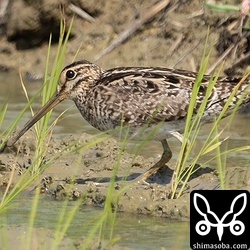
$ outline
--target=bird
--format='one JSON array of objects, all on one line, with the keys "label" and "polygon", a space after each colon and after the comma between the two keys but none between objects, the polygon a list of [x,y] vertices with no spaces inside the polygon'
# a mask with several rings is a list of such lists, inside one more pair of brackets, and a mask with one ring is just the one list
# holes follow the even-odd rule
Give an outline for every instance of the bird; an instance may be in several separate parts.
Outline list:
[{"label": "bird", "polygon": [[[65,99],[71,99],[75,104],[84,119],[99,130],[121,135],[120,130],[125,131],[123,136],[129,136],[134,139],[140,139],[154,131],[151,139],[161,142],[163,148],[163,152],[159,161],[155,163],[152,167],[135,179],[138,182],[145,181],[172,158],[172,152],[168,144],[167,139],[173,136],[182,142],[183,138],[181,134],[184,130],[193,87],[199,73],[185,70],[160,67],[118,67],[106,70],[103,69],[97,65],[86,60],[82,60],[74,62],[67,66],[61,71],[58,82],[56,92],[42,108],[31,118],[10,142],[6,141],[2,149],[12,146],[20,137],[48,112]],[[241,79],[232,77],[218,77],[208,97],[205,109],[202,115],[202,123],[208,123],[214,121],[215,117],[220,114],[230,95]],[[224,116],[230,115],[233,111],[239,100],[241,100],[239,108],[246,106],[250,101],[250,93],[245,93],[249,85],[246,79],[239,86],[234,97],[232,99]],[[203,100],[206,94],[206,91],[210,83],[211,75],[204,75],[199,84],[199,88],[192,114],[196,115]]]}]

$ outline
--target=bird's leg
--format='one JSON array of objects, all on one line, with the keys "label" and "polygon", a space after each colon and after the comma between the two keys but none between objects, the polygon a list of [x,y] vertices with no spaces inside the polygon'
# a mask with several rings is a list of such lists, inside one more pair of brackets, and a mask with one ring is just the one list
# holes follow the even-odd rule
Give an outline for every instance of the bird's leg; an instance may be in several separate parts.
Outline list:
[{"label": "bird's leg", "polygon": [[140,175],[140,176],[133,180],[133,182],[139,182],[137,183],[144,182],[154,173],[159,169],[165,165],[172,157],[172,154],[171,149],[170,149],[166,139],[165,139],[161,141],[163,148],[163,153],[160,160],[156,163],[148,170],[144,173]]},{"label": "bird's leg", "polygon": [[[181,166],[183,165],[183,160],[185,159],[190,143],[190,142],[191,141],[187,140],[184,150],[183,155],[181,159],[180,167]],[[181,142],[182,145],[184,138],[182,137],[184,136],[179,133],[179,132],[175,131],[173,131],[169,133]]]}]

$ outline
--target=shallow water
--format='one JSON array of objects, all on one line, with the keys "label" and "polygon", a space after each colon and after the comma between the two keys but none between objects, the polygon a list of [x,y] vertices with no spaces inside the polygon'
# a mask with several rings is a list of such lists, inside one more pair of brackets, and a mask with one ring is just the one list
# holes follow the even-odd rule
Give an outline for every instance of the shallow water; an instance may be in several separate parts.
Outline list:
[{"label": "shallow water", "polygon": [[[160,219],[142,216],[131,216],[127,214],[118,214],[115,227],[115,236],[122,236],[118,245],[122,245],[127,246],[133,249],[189,249],[189,223],[185,222],[180,222],[164,219]],[[0,73],[0,104],[4,103],[7,98],[9,105],[1,130],[6,129],[26,104],[26,99],[20,83],[19,77],[16,72]],[[56,117],[67,108],[68,111],[59,121],[54,131],[54,136],[59,138],[67,134],[75,134],[85,132],[94,134],[98,131],[91,127],[81,116],[72,101],[64,101],[55,108],[52,114],[52,119]],[[62,202],[58,202],[44,197],[42,197],[40,201],[35,222],[35,227],[44,227],[53,229],[56,225],[59,212],[63,205]],[[246,114],[237,114],[231,126],[231,132],[226,132],[224,137],[230,135],[230,139],[228,145],[231,148],[239,146],[250,145],[249,121],[250,117]],[[93,220],[100,212],[100,210],[92,207],[82,207],[77,213],[71,228],[69,229],[68,234],[71,237],[76,238],[88,233],[89,228],[93,225]],[[8,224],[20,224],[27,223],[30,215],[32,197],[25,195],[21,195],[13,202],[19,205],[12,208],[6,215]],[[228,155],[227,160],[229,166],[250,167],[250,153],[245,151],[243,152],[233,153]],[[149,142],[142,152],[143,155],[149,157],[161,153],[161,146],[156,142]],[[24,79],[26,87],[31,98],[41,86],[42,81],[30,82]],[[205,125],[202,129],[194,149],[193,155],[200,149],[200,143],[205,140],[210,126]],[[170,145],[174,153],[175,160],[180,147],[180,143],[174,139],[170,139]],[[28,110],[20,122],[19,127],[23,126],[32,115]],[[39,100],[32,105],[34,110],[38,109],[40,106]],[[220,126],[221,130],[228,122],[229,118],[223,120]],[[209,154],[203,157],[205,161],[211,158],[213,154]],[[69,203],[70,207],[75,203]],[[86,228],[86,222],[89,223]]]},{"label": "shallow water", "polygon": [[[126,214],[118,214],[116,219],[115,226],[114,237],[121,237],[116,245],[129,247],[131,249],[188,249],[189,245],[189,223],[164,219],[142,216],[134,216]],[[74,240],[78,239],[82,236],[87,236],[90,231],[94,226],[97,218],[101,213],[102,210],[96,208],[83,206],[77,211],[67,232],[67,235]],[[65,203],[41,197],[36,212],[34,227],[42,228],[55,229],[61,212]],[[7,222],[8,225],[19,225],[28,224],[30,216],[32,204],[32,197],[21,194],[11,203],[12,207],[6,214],[0,214],[0,226],[2,221]],[[72,208],[76,202],[68,202],[68,209]]]}]

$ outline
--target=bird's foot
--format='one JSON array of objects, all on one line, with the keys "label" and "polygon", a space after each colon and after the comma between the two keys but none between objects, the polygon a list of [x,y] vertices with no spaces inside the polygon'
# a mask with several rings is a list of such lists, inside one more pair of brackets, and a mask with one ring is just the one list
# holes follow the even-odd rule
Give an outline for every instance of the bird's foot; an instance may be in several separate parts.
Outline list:
[{"label": "bird's foot", "polygon": [[[84,180],[84,184],[88,184],[95,187],[105,188],[109,188],[111,185],[115,188],[114,189],[118,190],[124,187],[128,187],[132,186],[137,185],[149,186],[151,184],[146,181],[144,176],[143,175],[140,175],[134,179],[126,180],[126,178],[117,178],[117,177],[113,180],[109,178],[101,178],[103,179],[97,178],[91,178]],[[83,183],[82,181],[81,183]]]},{"label": "bird's foot", "polygon": [[141,175],[132,180],[125,181],[126,184],[130,184],[141,185],[149,186],[151,184],[149,183],[148,183],[144,177],[144,176]]}]

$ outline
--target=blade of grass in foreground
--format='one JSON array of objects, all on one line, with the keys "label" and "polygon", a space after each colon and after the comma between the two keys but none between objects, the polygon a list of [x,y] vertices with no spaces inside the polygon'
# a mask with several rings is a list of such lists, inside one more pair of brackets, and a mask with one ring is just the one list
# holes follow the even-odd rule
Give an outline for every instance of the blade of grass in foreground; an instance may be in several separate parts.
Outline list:
[{"label": "blade of grass in foreground", "polygon": [[[244,146],[231,149],[228,150],[228,141],[227,139],[225,144],[224,142],[225,147],[224,151],[221,151],[220,147],[217,148],[217,155],[216,153],[218,175],[220,183],[220,188],[222,189],[226,189],[228,188],[226,180],[226,170],[227,156],[230,152],[234,152],[241,151],[249,150],[250,146]],[[232,92],[227,103],[225,105],[223,109],[223,111],[221,115],[220,114],[222,120],[223,116],[223,115],[227,110],[230,104],[237,92],[241,84],[249,77],[250,73],[249,71],[235,87]],[[241,96],[232,112],[231,116],[230,114],[230,119],[227,125],[228,126],[228,130],[230,130],[233,119],[235,114],[239,108],[240,105],[243,100],[248,93],[250,89],[250,84],[248,88],[246,88],[245,93]]]},{"label": "blade of grass in foreground", "polygon": [[6,100],[4,104],[2,106],[0,110],[0,127],[1,127],[6,113],[8,105],[8,101]]},{"label": "blade of grass in foreground", "polygon": [[[43,92],[42,95],[43,96],[42,103],[43,106],[50,98],[54,94],[60,74],[64,59],[66,50],[66,47],[69,37],[73,22],[73,19],[72,19],[67,32],[65,36],[65,23],[61,19],[60,34],[57,52],[54,60],[50,77],[48,77],[49,60],[50,56],[51,36],[50,38],[46,63]],[[47,146],[45,144],[45,138],[47,137],[49,120],[52,110],[45,115],[41,119],[35,126],[37,143],[36,152],[35,156],[37,164],[34,167],[33,172],[39,171],[39,167],[42,163],[45,154],[47,150]]]},{"label": "blade of grass in foreground", "polygon": [[[22,118],[24,114],[34,101],[38,95],[40,91],[38,91],[27,103],[23,109],[18,115],[14,121],[1,133],[1,138],[2,140],[0,142],[0,148],[2,148],[4,144],[16,128],[19,122]],[[4,119],[5,113],[3,112],[2,114],[1,112],[1,117],[4,117],[1,119]],[[6,112],[8,110],[4,111]]]},{"label": "blade of grass in foreground", "polygon": [[[31,164],[32,168],[31,172],[35,176],[30,176],[30,171],[27,170],[22,176],[6,197],[1,201],[1,210],[19,193],[40,174],[41,170],[39,167],[43,164],[43,159],[47,149],[44,144],[45,144],[45,138],[47,134],[48,130],[48,125],[49,113],[41,122],[35,125],[35,129],[37,133],[37,145],[33,159]],[[66,49],[66,45],[68,40],[71,27],[72,27],[73,20],[72,18],[66,38],[64,32],[66,27],[62,27],[65,23],[61,21],[61,34],[60,32],[59,44],[57,48],[57,53],[56,58],[53,65],[53,72],[50,79],[54,79],[47,82],[48,75],[45,75],[44,85],[45,89],[43,95],[44,96],[48,92],[50,93],[45,97],[48,99],[56,87],[57,81],[59,77],[60,72],[65,54]],[[23,85],[24,91],[26,94],[27,100],[27,104],[23,110],[18,116],[15,120],[4,133],[4,138],[8,138],[9,134],[13,131],[16,126],[18,122],[22,117],[24,113],[31,105],[37,96],[39,92],[34,96],[30,100],[29,98],[24,85],[21,78],[21,82]],[[49,65],[50,49],[50,42],[49,45],[47,58],[46,65],[46,74],[47,74]],[[49,85],[47,89],[47,84]],[[5,141],[3,139],[3,144]],[[50,40],[51,43],[51,37]],[[43,100],[46,101],[46,99]]]},{"label": "blade of grass in foreground", "polygon": [[[207,56],[206,53],[206,46],[207,42],[206,40],[205,48],[203,52],[202,60],[201,61],[201,65],[194,84],[193,87],[188,110],[187,115],[183,138],[181,149],[177,162],[175,172],[172,177],[171,184],[171,199],[176,196],[177,189],[179,185],[183,182],[183,174],[187,161],[188,156],[189,156],[200,129],[200,124],[206,105],[206,103],[210,94],[214,84],[209,83],[204,100],[200,106],[198,111],[195,117],[193,118],[194,114],[193,113],[196,105],[196,101],[201,83],[206,70],[209,58],[211,52],[211,48],[209,51]],[[193,131],[193,137],[191,132]]]},{"label": "blade of grass in foreground", "polygon": [[[193,117],[193,111],[196,104],[196,99],[199,89],[208,61],[211,49],[206,57],[206,50],[204,50],[200,69],[196,80],[193,87],[190,103],[187,116],[182,145],[180,153],[177,161],[175,174],[173,176],[172,181],[171,194],[171,198],[178,198],[183,192],[188,180],[195,171],[197,171],[196,165],[201,156],[202,156],[213,150],[217,150],[217,153],[221,153],[218,149],[220,146],[226,139],[222,140],[219,140],[219,136],[221,135],[223,131],[219,132],[218,129],[218,125],[222,118],[226,116],[229,106],[237,92],[241,84],[247,77],[246,75],[234,88],[218,117],[215,119],[211,129],[197,156],[193,159],[190,165],[186,168],[188,158],[196,140],[202,123],[202,117],[206,107],[208,99],[213,90],[214,86],[218,79],[221,68],[216,75],[212,75],[209,81],[206,92],[205,96],[198,110],[197,114]],[[230,123],[232,120],[234,115],[237,110],[240,103],[245,96],[241,96],[241,99],[232,111]],[[230,128],[230,124],[228,124],[228,128]],[[178,188],[178,194],[176,193]]]},{"label": "blade of grass in foreground", "polygon": [[[228,137],[221,140],[219,138],[222,134],[224,130],[220,131],[218,129],[218,125],[222,118],[226,116],[230,105],[238,90],[243,81],[245,81],[248,75],[242,78],[242,79],[234,88],[218,117],[214,121],[211,129],[208,134],[207,138],[201,147],[196,157],[195,156],[188,168],[181,168],[186,171],[175,174],[177,177],[174,176],[174,181],[176,181],[173,186],[171,198],[178,198],[182,194],[187,183],[193,173],[198,170],[195,166],[201,157],[202,156],[212,151],[216,151],[216,155],[218,167],[220,186],[221,189],[225,188],[225,178],[224,180],[225,175],[226,163],[225,158],[226,160],[226,155],[230,151],[221,152],[220,147],[223,142],[227,141]],[[231,117],[230,121],[227,125],[227,128],[230,129],[230,125],[233,119],[233,117],[237,110],[240,104],[244,97],[244,94],[237,103],[237,105],[231,111]],[[191,141],[190,145],[193,145],[196,140],[199,131],[194,130],[193,137],[191,134]],[[206,96],[199,110],[199,114],[203,114],[207,101]],[[217,76],[210,81],[212,87],[216,82],[218,77],[218,73]],[[237,151],[241,149],[245,150],[249,147],[241,147],[239,148],[235,148],[234,151]],[[202,115],[200,117],[197,121],[199,125],[202,121],[201,119]],[[211,95],[208,88],[206,95],[207,96]],[[181,187],[177,195],[177,189],[180,184]],[[188,156],[190,151],[189,150],[187,154]],[[184,161],[186,163],[186,157]],[[190,122],[196,121],[195,120]],[[222,157],[223,155],[223,161]]]}]

